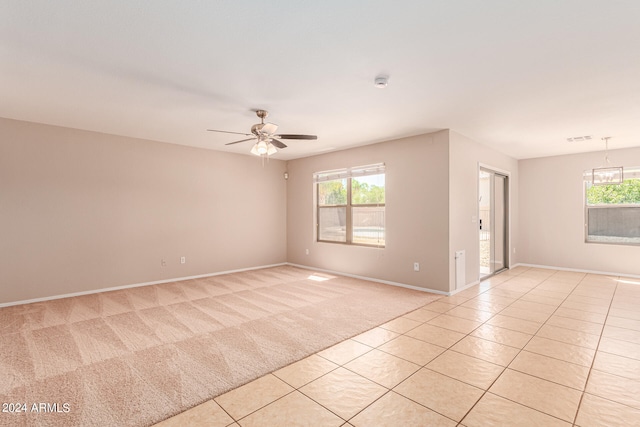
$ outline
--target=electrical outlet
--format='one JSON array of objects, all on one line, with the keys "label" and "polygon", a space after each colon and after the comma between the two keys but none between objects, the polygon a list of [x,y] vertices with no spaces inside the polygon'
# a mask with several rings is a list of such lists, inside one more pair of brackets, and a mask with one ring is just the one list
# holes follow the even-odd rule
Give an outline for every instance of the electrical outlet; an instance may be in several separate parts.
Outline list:
[{"label": "electrical outlet", "polygon": [[164,267],[166,266],[166,261],[163,259],[161,259],[161,266]]},{"label": "electrical outlet", "polygon": [[420,272],[420,266],[419,262],[414,262],[414,271],[418,272],[419,270]]},{"label": "electrical outlet", "polygon": [[305,249],[305,254],[308,255],[309,255],[310,251],[309,253],[309,249]]},{"label": "electrical outlet", "polygon": [[185,264],[186,262],[186,256],[185,258],[184,256],[180,258],[180,262],[181,264]]}]

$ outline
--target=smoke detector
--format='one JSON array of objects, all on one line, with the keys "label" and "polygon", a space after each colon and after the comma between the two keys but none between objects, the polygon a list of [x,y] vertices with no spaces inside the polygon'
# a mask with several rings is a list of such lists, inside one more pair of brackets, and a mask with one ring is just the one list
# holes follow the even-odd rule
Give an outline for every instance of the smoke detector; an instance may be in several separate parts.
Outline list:
[{"label": "smoke detector", "polygon": [[387,87],[389,80],[389,76],[384,75],[380,75],[376,77],[374,81],[374,85],[376,88],[383,89]]}]

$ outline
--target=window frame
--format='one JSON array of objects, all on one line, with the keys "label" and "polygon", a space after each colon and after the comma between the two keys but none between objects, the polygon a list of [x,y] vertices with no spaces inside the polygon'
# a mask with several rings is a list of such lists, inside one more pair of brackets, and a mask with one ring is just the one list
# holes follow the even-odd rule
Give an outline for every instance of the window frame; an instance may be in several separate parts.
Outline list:
[{"label": "window frame", "polygon": [[[380,207],[385,208],[386,214],[386,169],[384,164],[374,164],[376,165],[362,166],[314,173],[314,190],[316,194],[315,201],[316,208],[315,213],[316,222],[315,226],[316,242],[369,247],[378,248],[386,248],[386,216],[384,219],[384,243],[374,243],[370,244],[353,241],[353,207]],[[363,176],[373,176],[375,175],[385,175],[385,203],[353,203],[352,196],[353,191],[352,186],[353,179]],[[320,213],[322,209],[331,208],[338,208],[344,207],[346,211],[345,226],[345,241],[327,240],[320,239]],[[336,181],[346,179],[346,187],[347,193],[346,200],[346,204],[321,205],[320,200],[320,196],[319,185],[324,182]]]},{"label": "window frame", "polygon": [[[624,237],[618,236],[605,236],[609,239],[598,240],[590,239],[589,228],[589,215],[591,210],[610,209],[627,209],[631,208],[637,211],[640,217],[640,203],[636,204],[624,203],[626,204],[609,204],[605,203],[589,204],[588,199],[588,191],[591,186],[604,184],[593,184],[593,174],[592,170],[586,170],[583,175],[583,194],[584,216],[584,242],[588,244],[603,244],[612,245],[635,246],[640,246],[640,237],[638,242],[630,241],[623,241]],[[630,180],[640,179],[640,167],[625,167],[624,169],[622,182]]]},{"label": "window frame", "polygon": [[[349,228],[350,216],[349,214],[350,210],[349,206],[350,198],[350,179],[347,177],[346,184],[347,195],[345,204],[320,204],[320,195],[319,186],[321,182],[315,182],[314,184],[316,192],[316,241],[328,243],[349,244]],[[320,240],[320,211],[323,209],[331,209],[345,207],[345,241],[331,240]],[[345,178],[338,178],[334,180],[327,180],[322,182],[328,182],[341,180]]]}]

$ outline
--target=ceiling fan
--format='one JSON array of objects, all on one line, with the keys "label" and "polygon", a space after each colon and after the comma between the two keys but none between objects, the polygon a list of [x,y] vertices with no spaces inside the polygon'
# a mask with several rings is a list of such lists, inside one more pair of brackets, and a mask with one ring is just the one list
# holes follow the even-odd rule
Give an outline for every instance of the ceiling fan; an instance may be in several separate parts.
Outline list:
[{"label": "ceiling fan", "polygon": [[264,120],[269,114],[267,110],[256,110],[256,114],[261,120],[259,124],[254,124],[251,128],[251,133],[246,133],[209,129],[207,131],[226,133],[250,136],[249,138],[224,144],[229,145],[255,140],[256,142],[252,148],[250,153],[261,156],[268,156],[276,153],[278,148],[282,149],[288,147],[279,139],[306,140],[317,140],[317,135],[287,134],[275,134],[278,126],[272,123],[265,123]]}]

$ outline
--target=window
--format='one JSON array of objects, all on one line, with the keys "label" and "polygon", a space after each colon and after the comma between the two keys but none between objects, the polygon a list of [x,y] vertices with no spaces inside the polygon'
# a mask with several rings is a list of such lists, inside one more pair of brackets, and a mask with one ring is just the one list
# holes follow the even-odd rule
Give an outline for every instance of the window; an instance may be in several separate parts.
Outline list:
[{"label": "window", "polygon": [[593,184],[592,171],[585,171],[584,175],[585,185],[585,226],[586,242],[599,243],[629,244],[640,245],[640,167],[624,168],[623,181],[619,184]]},{"label": "window", "polygon": [[314,174],[314,182],[316,186],[317,200],[317,241],[385,247],[385,168],[383,164],[372,165],[339,170],[319,172]]}]

